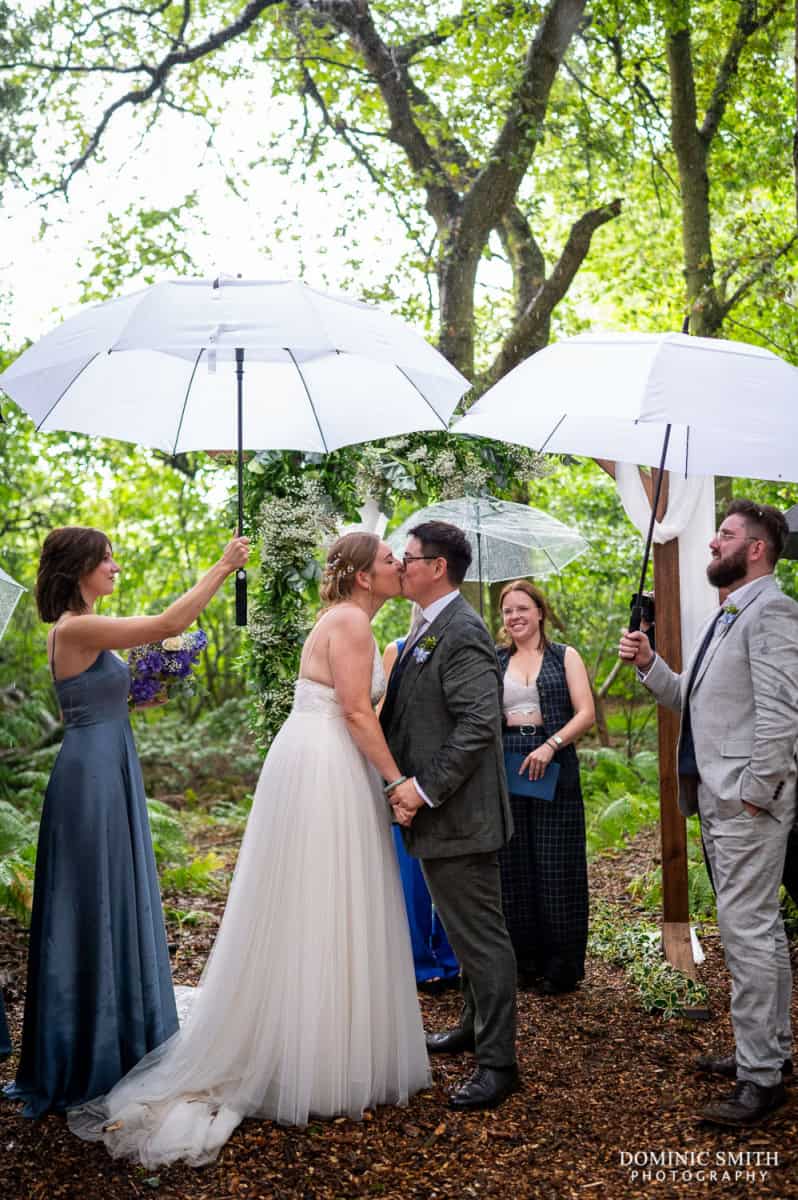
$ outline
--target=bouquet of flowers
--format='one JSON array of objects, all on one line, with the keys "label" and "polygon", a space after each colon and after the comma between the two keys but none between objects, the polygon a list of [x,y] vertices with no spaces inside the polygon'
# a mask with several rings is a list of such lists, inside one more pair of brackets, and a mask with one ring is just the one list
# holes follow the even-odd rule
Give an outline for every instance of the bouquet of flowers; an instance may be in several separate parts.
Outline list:
[{"label": "bouquet of flowers", "polygon": [[128,657],[131,681],[128,701],[131,707],[154,702],[161,702],[178,693],[191,694],[194,689],[191,673],[207,643],[207,636],[201,630],[164,639],[161,643],[149,643],[131,650]]}]

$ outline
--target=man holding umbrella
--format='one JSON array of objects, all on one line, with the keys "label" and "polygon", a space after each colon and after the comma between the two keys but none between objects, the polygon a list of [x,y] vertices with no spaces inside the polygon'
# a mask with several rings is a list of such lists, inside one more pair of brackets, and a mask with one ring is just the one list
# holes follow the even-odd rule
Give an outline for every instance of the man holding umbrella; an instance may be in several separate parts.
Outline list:
[{"label": "man holding umbrella", "polygon": [[778,901],[787,841],[796,811],[796,746],[798,742],[798,604],[781,593],[773,572],[789,532],[781,511],[740,498],[732,502],[710,547],[709,582],[728,593],[722,608],[712,616],[681,675],[674,673],[652,649],[644,632],[626,632],[620,642],[620,657],[636,666],[641,679],[660,703],[682,713],[678,757],[680,810],[687,816],[698,812],[717,897],[718,925],[732,981],[731,1013],[736,1043],[734,1055],[698,1059],[698,1069],[737,1081],[730,1095],[703,1108],[704,1120],[734,1127],[759,1123],[785,1101],[783,1078],[792,1072],[790,1010],[792,985],[789,952]]}]

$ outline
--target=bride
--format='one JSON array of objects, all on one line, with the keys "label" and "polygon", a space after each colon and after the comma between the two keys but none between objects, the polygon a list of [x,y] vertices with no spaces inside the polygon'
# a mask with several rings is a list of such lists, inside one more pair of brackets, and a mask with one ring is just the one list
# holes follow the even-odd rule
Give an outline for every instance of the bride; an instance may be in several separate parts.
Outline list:
[{"label": "bride", "polygon": [[195,1166],[212,1161],[244,1116],[266,1117],[285,1124],[305,1125],[310,1117],[361,1116],[365,1109],[381,1103],[403,1104],[430,1079],[405,912],[390,828],[390,809],[380,779],[395,780],[401,775],[384,739],[373,708],[386,683],[369,622],[386,599],[400,593],[400,565],[386,543],[369,533],[351,533],[339,538],[329,551],[321,591],[325,606],[304,648],[292,711],[270,749],[259,780],[222,923],[182,1030],[145,1058],[106,1095],[68,1113],[70,1127],[80,1138],[103,1140],[112,1156],[133,1158],[148,1168],[182,1159]]}]

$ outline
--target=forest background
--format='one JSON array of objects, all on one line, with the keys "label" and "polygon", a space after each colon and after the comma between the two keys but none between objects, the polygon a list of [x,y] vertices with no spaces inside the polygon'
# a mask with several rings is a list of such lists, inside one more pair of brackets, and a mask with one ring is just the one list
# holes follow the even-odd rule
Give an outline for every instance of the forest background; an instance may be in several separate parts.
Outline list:
[{"label": "forest background", "polygon": [[[226,255],[242,273],[293,277],[383,305],[409,320],[475,383],[466,403],[548,341],[589,328],[679,330],[756,342],[798,364],[795,8],[777,0],[600,0],[369,3],[365,0],[252,0],[248,3],[8,4],[0,0],[0,183],[7,217],[0,358],[5,366],[40,332],[77,308],[171,275],[213,275]],[[627,672],[613,672],[618,633],[626,618],[641,547],[609,479],[593,463],[542,458],[514,447],[417,434],[326,456],[256,453],[247,460],[247,518],[260,560],[249,632],[235,629],[229,589],[202,616],[208,640],[195,696],[158,713],[135,715],[165,885],[212,886],[218,859],[191,848],[200,828],[242,822],[258,763],[287,710],[301,642],[316,610],[321,542],[372,498],[395,524],[422,504],[471,491],[530,502],[582,530],[591,550],[546,586],[560,632],[584,657],[601,707],[597,735],[583,751],[592,850],[615,844],[657,815],[653,712]],[[213,561],[233,524],[230,463],[199,454],[173,456],[71,434],[38,435],[11,402],[3,401],[0,431],[0,565],[27,588],[0,648],[0,904],[24,921],[29,906],[37,818],[61,729],[31,592],[41,539],[56,524],[91,523],[108,531],[124,570],[117,594],[104,609],[120,615],[161,609]],[[741,492],[786,508],[797,499],[788,486],[723,479],[717,501]],[[407,611],[396,602],[382,611],[375,627],[381,645],[405,630]],[[694,851],[694,909],[710,904]],[[795,566],[778,569],[786,590],[798,596]],[[656,872],[642,890],[656,906]],[[21,247],[34,219],[36,244]]]}]

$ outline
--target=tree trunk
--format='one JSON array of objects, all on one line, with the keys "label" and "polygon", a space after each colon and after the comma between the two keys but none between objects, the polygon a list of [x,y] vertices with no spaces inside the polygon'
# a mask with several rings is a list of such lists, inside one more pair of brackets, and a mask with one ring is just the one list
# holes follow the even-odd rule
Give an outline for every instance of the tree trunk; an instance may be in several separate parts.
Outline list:
[{"label": "tree trunk", "polygon": [[671,139],[678,166],[681,196],[684,273],[690,332],[700,336],[712,336],[721,326],[723,318],[715,291],[711,238],[709,177],[707,167],[708,147],[698,127],[690,29],[680,29],[668,38],[668,58],[671,86]]}]

